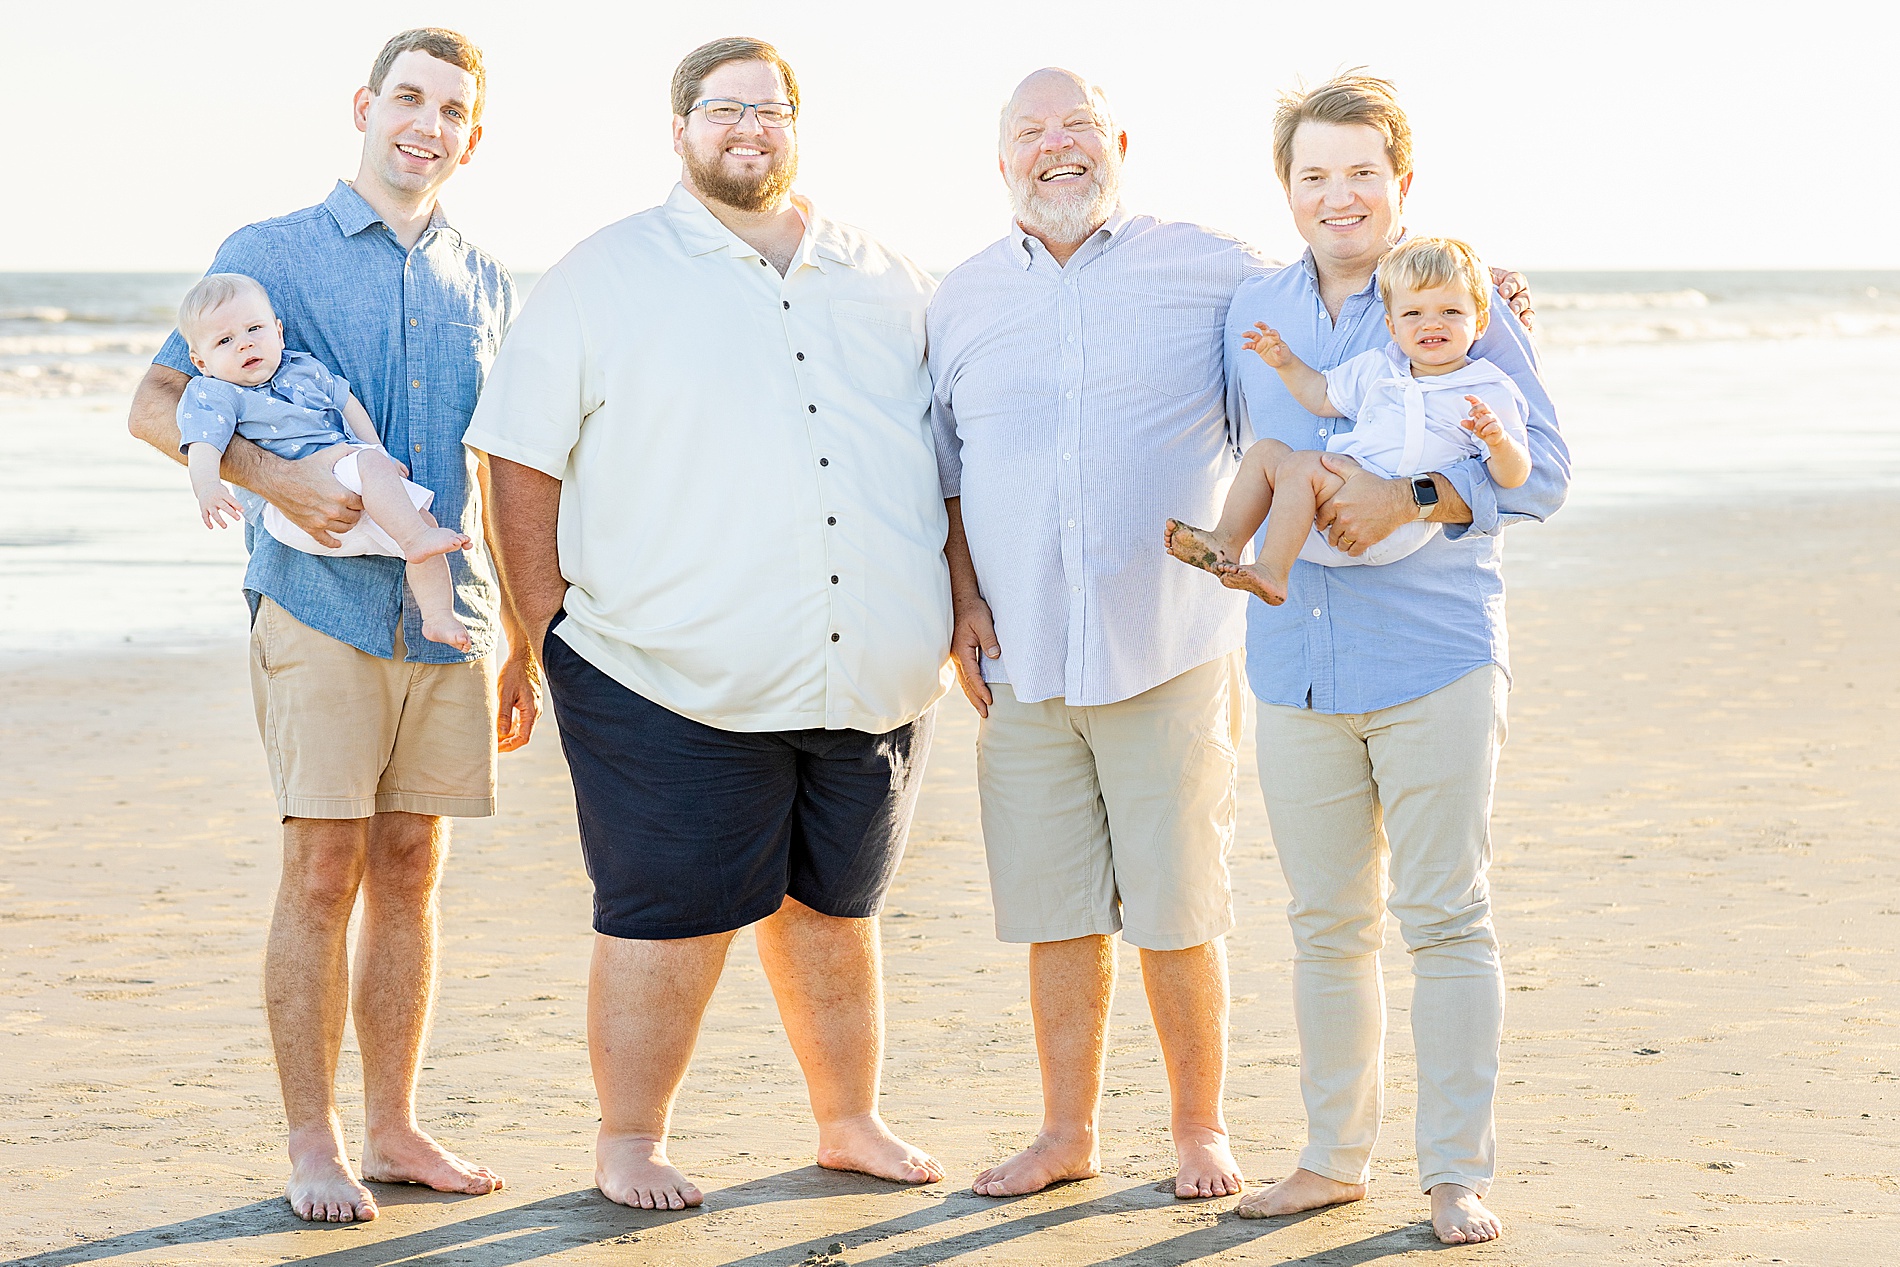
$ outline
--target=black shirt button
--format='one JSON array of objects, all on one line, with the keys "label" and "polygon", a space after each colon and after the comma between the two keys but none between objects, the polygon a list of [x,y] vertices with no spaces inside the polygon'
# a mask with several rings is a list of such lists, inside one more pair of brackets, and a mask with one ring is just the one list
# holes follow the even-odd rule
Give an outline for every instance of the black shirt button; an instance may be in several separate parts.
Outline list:
[{"label": "black shirt button", "polygon": [[787,310],[789,310],[789,301],[782,301],[782,307]]},{"label": "black shirt button", "polygon": [[817,412],[815,404],[809,404],[808,407],[808,412],[814,414]]},{"label": "black shirt button", "polygon": [[839,577],[836,575],[832,575],[830,578],[830,582],[835,585],[839,583]]},{"label": "black shirt button", "polygon": [[820,463],[821,467],[829,465],[828,458],[821,458]]},{"label": "black shirt button", "polygon": [[806,359],[804,352],[796,352],[796,360],[802,361]]},{"label": "black shirt button", "polygon": [[835,517],[827,517],[827,524],[830,525],[835,526],[837,521]]},{"label": "black shirt button", "polygon": [[840,635],[835,632],[831,634],[831,641],[835,643],[840,640]]}]

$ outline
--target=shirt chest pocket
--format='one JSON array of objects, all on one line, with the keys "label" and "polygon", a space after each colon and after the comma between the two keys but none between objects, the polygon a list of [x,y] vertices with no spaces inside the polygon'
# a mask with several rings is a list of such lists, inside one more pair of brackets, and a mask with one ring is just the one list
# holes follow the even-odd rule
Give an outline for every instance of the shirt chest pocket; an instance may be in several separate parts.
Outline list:
[{"label": "shirt chest pocket", "polygon": [[1138,315],[1136,331],[1136,372],[1140,383],[1167,396],[1186,396],[1219,387],[1220,324],[1217,310],[1210,308],[1147,308]]},{"label": "shirt chest pocket", "polygon": [[472,413],[478,395],[493,361],[496,350],[488,328],[466,323],[445,320],[436,322],[433,352],[441,381],[451,390],[454,407],[464,414]]},{"label": "shirt chest pocket", "polygon": [[921,312],[864,302],[836,299],[829,301],[835,332],[849,378],[857,387],[872,394],[914,402],[921,408],[928,397],[929,383],[924,363],[924,338]]}]

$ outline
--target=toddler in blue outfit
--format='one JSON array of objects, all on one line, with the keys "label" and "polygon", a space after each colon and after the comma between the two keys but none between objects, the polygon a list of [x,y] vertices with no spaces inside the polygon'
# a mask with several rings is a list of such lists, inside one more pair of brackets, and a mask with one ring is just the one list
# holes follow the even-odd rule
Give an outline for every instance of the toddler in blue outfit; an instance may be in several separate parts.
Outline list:
[{"label": "toddler in blue outfit", "polygon": [[347,384],[311,355],[284,348],[281,323],[262,284],[242,274],[208,275],[188,293],[179,311],[178,328],[201,375],[188,384],[176,410],[181,444],[206,527],[240,521],[243,513],[219,475],[223,451],[235,433],[283,459],[297,460],[341,444],[349,446],[332,467],[337,481],[362,497],[366,514],[331,547],[324,547],[266,502],[259,523],[271,536],[303,552],[330,555],[375,554],[403,558],[426,638],[467,651],[472,647],[470,633],[454,614],[454,592],[445,554],[473,545],[467,534],[439,526],[428,510],[435,494],[405,478],[407,473],[381,446],[374,424]]}]

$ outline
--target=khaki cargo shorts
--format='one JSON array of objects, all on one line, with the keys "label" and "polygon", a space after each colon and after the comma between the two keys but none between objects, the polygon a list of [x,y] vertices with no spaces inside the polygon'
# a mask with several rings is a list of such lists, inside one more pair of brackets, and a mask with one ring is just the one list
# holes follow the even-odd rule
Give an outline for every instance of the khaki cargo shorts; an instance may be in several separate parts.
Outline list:
[{"label": "khaki cargo shorts", "polygon": [[349,819],[396,811],[435,816],[492,816],[496,807],[495,681],[492,656],[457,664],[405,663],[403,637],[398,629],[393,661],[375,657],[302,624],[269,598],[262,597],[251,633],[250,664],[255,710],[280,814],[284,818]]},{"label": "khaki cargo shorts", "polygon": [[1122,932],[1129,944],[1156,951],[1188,949],[1223,935],[1234,925],[1227,859],[1235,835],[1237,748],[1243,734],[1246,700],[1241,654],[1237,652],[1177,676],[1128,700],[1101,706],[1069,707],[1062,698],[1022,704],[1007,684],[992,683],[993,706],[979,729],[977,772],[982,824],[999,939],[1012,942],[1045,942]]}]

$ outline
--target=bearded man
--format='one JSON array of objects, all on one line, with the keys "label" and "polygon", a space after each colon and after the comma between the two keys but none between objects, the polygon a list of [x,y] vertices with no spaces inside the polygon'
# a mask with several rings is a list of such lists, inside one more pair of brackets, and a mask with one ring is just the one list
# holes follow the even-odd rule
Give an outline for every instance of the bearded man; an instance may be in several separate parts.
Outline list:
[{"label": "bearded man", "polygon": [[545,670],[574,784],[584,859],[596,890],[588,1039],[601,1111],[596,1180],[609,1199],[653,1210],[699,1205],[702,1194],[667,1157],[670,1112],[733,936],[751,925],[818,1123],[817,1164],[914,1184],[942,1179],[942,1167],[886,1128],[877,1111],[883,1034],[877,914],[902,853],[930,739],[952,618],[924,359],[924,312],[933,283],[912,263],[794,195],[799,91],[790,66],[764,41],[732,37],[691,52],[673,75],[673,141],[683,172],[670,198],[587,239],[542,278],[500,352],[466,440],[492,464],[503,588]]}]

